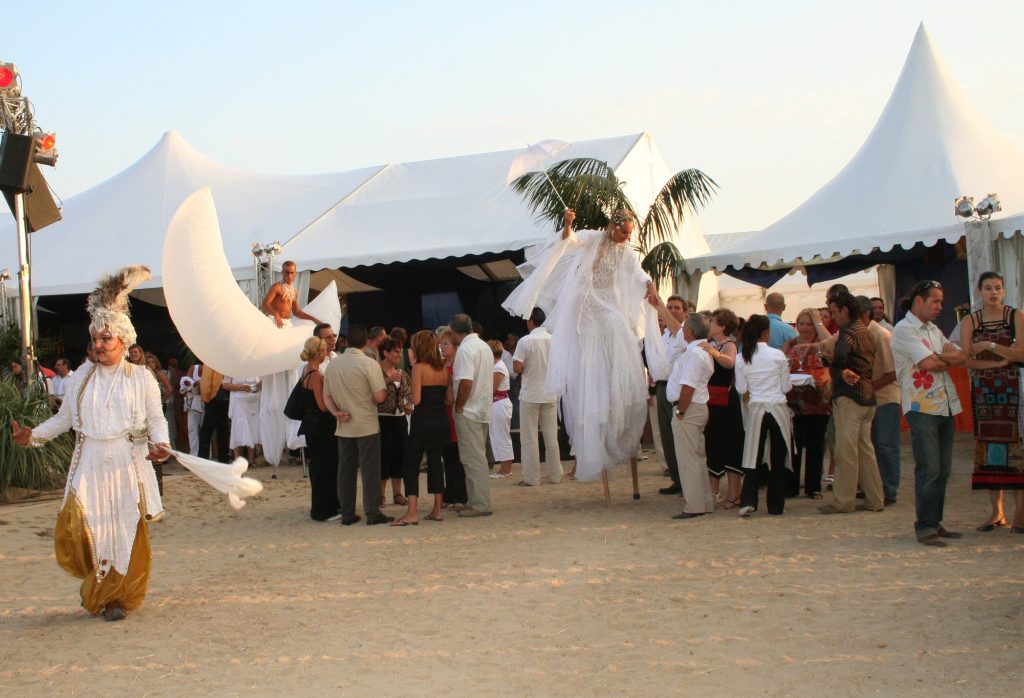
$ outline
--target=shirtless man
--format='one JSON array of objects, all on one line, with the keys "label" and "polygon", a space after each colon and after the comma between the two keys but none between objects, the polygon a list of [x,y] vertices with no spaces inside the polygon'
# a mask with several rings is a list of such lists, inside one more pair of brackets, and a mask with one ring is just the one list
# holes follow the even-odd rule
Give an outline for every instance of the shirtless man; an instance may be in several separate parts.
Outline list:
[{"label": "shirtless man", "polygon": [[279,328],[284,327],[286,322],[290,320],[292,316],[308,320],[316,324],[320,324],[320,320],[301,310],[298,305],[297,298],[297,291],[293,284],[296,274],[296,264],[291,261],[285,261],[282,266],[282,278],[281,282],[273,284],[261,306],[262,311],[272,317]]}]

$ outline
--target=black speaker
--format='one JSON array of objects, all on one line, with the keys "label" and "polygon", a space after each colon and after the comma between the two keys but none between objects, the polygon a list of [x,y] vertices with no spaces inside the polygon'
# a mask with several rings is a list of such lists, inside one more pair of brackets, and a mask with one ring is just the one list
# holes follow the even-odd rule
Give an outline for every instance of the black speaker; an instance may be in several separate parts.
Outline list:
[{"label": "black speaker", "polygon": [[25,192],[29,190],[29,173],[33,158],[35,146],[33,136],[14,134],[5,132],[0,143],[0,187],[5,193],[12,192]]},{"label": "black speaker", "polygon": [[[28,231],[32,233],[62,219],[60,210],[54,201],[44,177],[38,166],[34,163],[30,163],[27,176],[28,186],[24,194],[24,205]],[[13,214],[14,211],[14,197],[17,192],[3,188],[4,195]]]}]

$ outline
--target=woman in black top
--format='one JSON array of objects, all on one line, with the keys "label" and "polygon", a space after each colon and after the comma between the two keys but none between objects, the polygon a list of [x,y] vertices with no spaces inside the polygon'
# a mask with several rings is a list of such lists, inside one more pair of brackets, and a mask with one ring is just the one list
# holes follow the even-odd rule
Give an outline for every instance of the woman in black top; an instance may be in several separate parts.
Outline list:
[{"label": "woman in black top", "polygon": [[317,521],[333,521],[340,518],[337,485],[338,453],[335,435],[337,421],[328,410],[323,397],[323,378],[319,368],[328,355],[327,343],[318,337],[310,337],[306,341],[300,357],[307,362],[300,380],[303,398],[303,415],[298,433],[304,436],[309,454],[309,479],[311,487],[311,518]]},{"label": "woman in black top", "polygon": [[390,525],[395,526],[418,525],[417,505],[419,496],[419,467],[425,451],[427,458],[427,470],[428,492],[434,495],[433,508],[427,519],[441,522],[445,479],[442,453],[450,441],[449,425],[446,410],[446,396],[449,389],[450,380],[433,331],[423,330],[413,335],[409,352],[409,357],[412,368],[412,385],[411,400],[415,408],[412,414],[410,431],[405,456],[405,486],[408,508],[407,514]]},{"label": "woman in black top", "polygon": [[[722,308],[712,312],[711,331],[707,342],[700,346],[712,356],[714,372],[708,384],[709,394],[709,416],[705,432],[707,462],[713,492],[719,499],[717,508],[729,509],[739,506],[743,474],[741,465],[744,440],[744,432],[740,398],[734,387],[734,368],[737,351],[736,344],[732,337],[737,330],[739,323],[736,315],[730,310]],[[720,481],[723,476],[727,476],[727,490],[721,493]]]}]

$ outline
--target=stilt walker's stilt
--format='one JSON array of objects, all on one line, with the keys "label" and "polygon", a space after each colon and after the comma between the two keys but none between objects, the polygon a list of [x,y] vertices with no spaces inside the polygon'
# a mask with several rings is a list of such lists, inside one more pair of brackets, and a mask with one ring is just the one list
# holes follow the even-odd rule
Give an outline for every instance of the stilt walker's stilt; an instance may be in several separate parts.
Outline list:
[{"label": "stilt walker's stilt", "polygon": [[605,498],[606,507],[610,507],[611,503],[609,484],[607,470],[602,469],[602,480]]},{"label": "stilt walker's stilt", "polygon": [[637,501],[640,497],[638,483],[638,479],[637,460],[634,456],[630,461],[633,487],[633,499]]}]

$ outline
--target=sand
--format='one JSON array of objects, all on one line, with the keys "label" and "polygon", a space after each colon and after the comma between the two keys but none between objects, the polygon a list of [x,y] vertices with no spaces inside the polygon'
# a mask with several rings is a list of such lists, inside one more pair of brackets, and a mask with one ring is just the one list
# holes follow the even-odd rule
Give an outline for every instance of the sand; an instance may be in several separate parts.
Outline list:
[{"label": "sand", "polygon": [[0,506],[0,695],[178,696],[183,695],[639,695],[819,696],[824,695],[1021,695],[1024,592],[1024,535],[973,531],[988,513],[987,494],[969,491],[969,438],[958,435],[958,456],[947,499],[946,528],[965,532],[945,550],[919,546],[913,534],[912,462],[905,446],[901,501],[884,512],[824,517],[807,498],[790,499],[781,518],[759,513],[744,521],[729,511],[689,521],[673,521],[682,500],[655,494],[666,481],[655,456],[640,464],[642,499],[633,501],[627,472],[613,473],[611,508],[604,507],[600,482],[516,487],[517,477],[495,482],[493,518],[429,520],[403,529],[318,523],[308,519],[308,486],[297,467],[283,468],[277,482],[266,468],[252,470],[268,487],[238,513],[229,508],[223,496],[186,474],[166,479],[167,520],[150,526],[154,560],[149,596],[141,609],[119,624],[88,616],[78,605],[77,582],[58,568],[52,552],[52,531],[59,501]]}]

